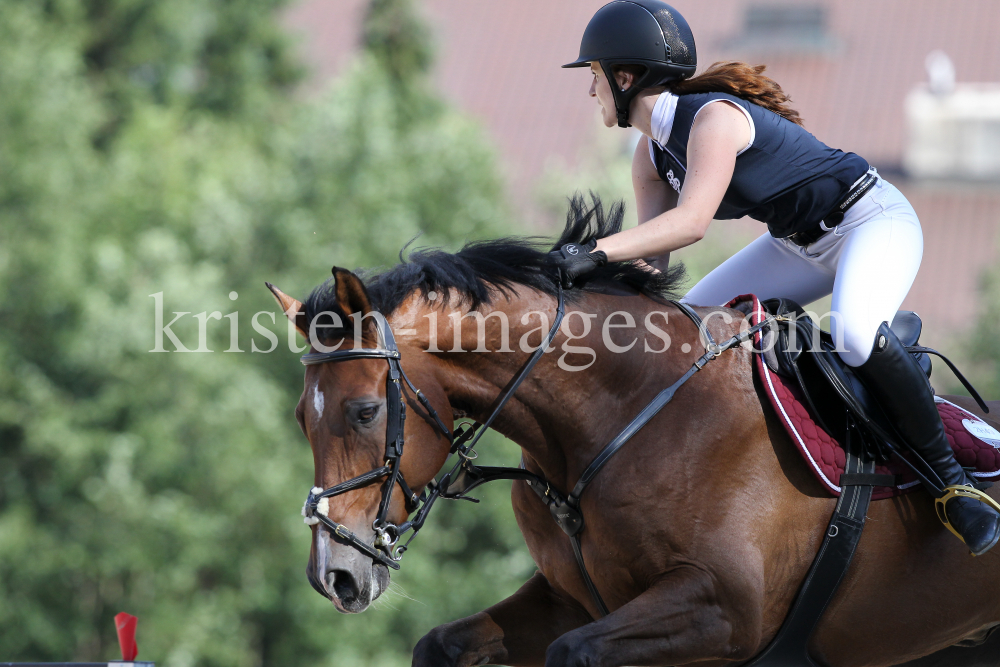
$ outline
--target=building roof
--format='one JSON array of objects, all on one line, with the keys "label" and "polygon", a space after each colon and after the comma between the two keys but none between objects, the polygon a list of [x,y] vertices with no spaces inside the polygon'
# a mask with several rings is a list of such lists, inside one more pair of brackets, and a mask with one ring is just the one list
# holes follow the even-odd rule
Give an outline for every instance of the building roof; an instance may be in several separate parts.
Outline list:
[{"label": "building roof", "polygon": [[[923,60],[932,49],[943,49],[954,61],[959,81],[998,81],[1000,60],[1000,4],[993,0],[964,0],[959,4],[925,0],[882,0],[876,3],[847,0],[781,2],[785,5],[826,7],[828,30],[835,43],[832,48],[813,52],[761,52],[758,47],[740,46],[746,10],[752,3],[742,0],[675,0],[674,4],[688,20],[696,36],[701,66],[726,58],[768,64],[768,72],[790,94],[811,132],[828,144],[863,155],[877,166],[895,168],[900,163],[905,137],[903,102],[911,87],[927,79]],[[487,3],[462,0],[424,0],[422,7],[438,39],[437,79],[443,93],[469,112],[481,118],[506,159],[527,183],[537,176],[549,155],[559,155],[570,161],[595,124],[596,102],[587,96],[591,75],[585,70],[562,70],[559,66],[576,58],[582,31],[603,0],[495,0]],[[365,0],[305,0],[290,10],[287,23],[303,32],[305,53],[319,81],[333,77],[357,46],[360,20],[366,4]]]},{"label": "building roof", "polygon": [[[768,74],[782,85],[805,120],[806,128],[827,144],[858,153],[882,171],[910,197],[925,229],[925,260],[907,304],[944,327],[946,323],[963,324],[968,320],[957,313],[975,307],[974,288],[981,270],[995,259],[1000,221],[1000,190],[986,186],[968,187],[906,182],[899,171],[906,135],[904,99],[913,86],[926,80],[925,58],[934,48],[944,50],[955,64],[958,82],[1000,80],[1000,4],[994,0],[964,0],[960,3],[920,0],[881,0],[875,3],[856,0],[783,0],[773,5],[813,8],[826,19],[826,34],[811,47],[783,37],[786,25],[764,40],[748,39],[743,30],[750,10],[768,3],[738,0],[674,0],[673,5],[688,19],[696,38],[701,66],[728,58],[768,64]],[[514,196],[525,195],[553,156],[571,165],[596,132],[597,105],[587,94],[591,79],[587,69],[563,70],[559,66],[576,58],[583,29],[604,0],[494,0],[486,3],[463,0],[424,0],[420,3],[437,39],[436,81],[442,93],[482,122],[501,154]],[[303,0],[288,11],[287,23],[303,35],[302,50],[314,69],[314,82],[319,85],[339,72],[356,48],[366,0]]]}]

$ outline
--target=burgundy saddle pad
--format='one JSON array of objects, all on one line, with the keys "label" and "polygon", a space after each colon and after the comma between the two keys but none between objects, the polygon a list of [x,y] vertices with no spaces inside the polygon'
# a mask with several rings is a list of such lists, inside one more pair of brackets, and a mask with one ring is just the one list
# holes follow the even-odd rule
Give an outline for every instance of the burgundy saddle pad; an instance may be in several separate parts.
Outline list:
[{"label": "burgundy saddle pad", "polygon": [[[844,472],[845,454],[840,444],[816,423],[807,408],[800,389],[794,379],[784,378],[771,371],[764,361],[763,355],[756,354],[754,363],[756,372],[762,382],[770,402],[792,440],[821,484],[834,496],[840,495],[839,477]],[[1000,433],[973,413],[936,396],[937,406],[957,460],[964,467],[975,468],[974,477],[985,480],[1000,477]],[[875,473],[897,475],[896,488],[876,487],[872,499],[882,499],[906,493],[918,487],[920,483],[907,467],[894,458],[885,465],[876,466]],[[750,307],[750,325],[763,321],[766,313],[755,295],[743,295],[730,302],[727,307],[741,306],[741,311]],[[755,348],[760,346],[762,335],[759,331],[754,338]]]}]

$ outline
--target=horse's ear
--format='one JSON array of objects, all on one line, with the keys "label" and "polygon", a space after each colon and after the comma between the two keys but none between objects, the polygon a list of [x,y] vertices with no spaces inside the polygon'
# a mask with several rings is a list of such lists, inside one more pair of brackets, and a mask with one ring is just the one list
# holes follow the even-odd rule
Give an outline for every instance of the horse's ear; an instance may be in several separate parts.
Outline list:
[{"label": "horse's ear", "polygon": [[295,327],[298,333],[303,337],[308,339],[306,316],[304,305],[299,301],[289,296],[270,283],[265,282],[265,284],[277,300],[282,310]]},{"label": "horse's ear", "polygon": [[347,315],[353,319],[355,313],[360,313],[362,317],[374,311],[367,290],[361,280],[353,272],[334,266],[332,272],[335,279],[337,304]]}]

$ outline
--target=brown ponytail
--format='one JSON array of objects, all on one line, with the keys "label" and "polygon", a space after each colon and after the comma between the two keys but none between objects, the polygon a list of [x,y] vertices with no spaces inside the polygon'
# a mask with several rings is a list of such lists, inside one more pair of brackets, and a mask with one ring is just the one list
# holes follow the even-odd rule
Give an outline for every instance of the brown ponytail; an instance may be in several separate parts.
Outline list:
[{"label": "brown ponytail", "polygon": [[720,92],[733,95],[767,109],[798,125],[803,125],[803,121],[798,112],[789,106],[790,99],[776,82],[762,74],[767,66],[761,65],[753,66],[737,61],[725,61],[715,63],[702,73],[690,79],[672,82],[667,86],[670,91],[678,95],[697,93]]}]

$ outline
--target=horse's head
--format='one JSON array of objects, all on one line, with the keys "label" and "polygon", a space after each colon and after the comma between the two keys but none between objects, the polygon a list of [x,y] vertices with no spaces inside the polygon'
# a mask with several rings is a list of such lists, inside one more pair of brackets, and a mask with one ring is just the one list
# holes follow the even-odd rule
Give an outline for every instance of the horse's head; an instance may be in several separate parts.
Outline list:
[{"label": "horse's head", "polygon": [[[305,305],[268,285],[297,331],[310,342],[303,392],[295,412],[298,423],[311,445],[315,465],[314,488],[328,489],[393,463],[389,456],[399,423],[400,395],[403,399],[405,452],[399,459],[400,481],[391,484],[392,475],[375,475],[347,491],[315,502],[317,517],[310,521],[314,533],[306,575],[316,590],[333,601],[338,610],[354,614],[365,610],[387,587],[390,573],[385,563],[390,553],[394,527],[403,523],[414,506],[407,503],[406,491],[420,492],[442,466],[451,444],[427,412],[404,387],[404,381],[392,382],[390,361],[385,357],[357,358],[347,354],[321,356],[326,352],[381,348],[376,315],[363,282],[351,272],[334,268],[334,282],[320,287]],[[450,427],[452,414],[444,393],[427,364],[419,346],[402,338],[398,344],[405,371]],[[391,489],[389,501],[380,513],[384,496]]]}]

